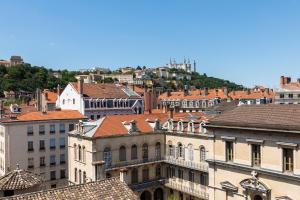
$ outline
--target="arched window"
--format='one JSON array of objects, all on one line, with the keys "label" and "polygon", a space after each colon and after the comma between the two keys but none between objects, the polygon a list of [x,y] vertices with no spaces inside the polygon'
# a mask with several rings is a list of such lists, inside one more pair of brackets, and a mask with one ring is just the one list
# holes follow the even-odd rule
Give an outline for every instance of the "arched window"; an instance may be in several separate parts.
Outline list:
[{"label": "arched window", "polygon": [[203,162],[206,160],[206,154],[205,147],[201,146],[200,149],[200,161]]},{"label": "arched window", "polygon": [[75,168],[74,173],[74,182],[77,182],[77,168]]},{"label": "arched window", "polygon": [[111,166],[112,159],[112,155],[111,150],[109,147],[107,147],[104,149],[103,156],[103,160],[105,161],[105,165],[107,168]]},{"label": "arched window", "polygon": [[83,183],[86,183],[86,172],[84,170],[83,175]]},{"label": "arched window", "polygon": [[149,180],[149,169],[150,168],[147,167],[143,168],[142,173],[143,182],[145,182]]},{"label": "arched window", "polygon": [[138,169],[137,168],[133,168],[131,172],[131,183],[134,184],[138,183]]},{"label": "arched window", "polygon": [[200,133],[203,134],[205,133],[205,128],[202,126],[206,124],[202,123],[200,125]]},{"label": "arched window", "polygon": [[160,159],[161,157],[161,146],[160,142],[157,142],[155,146],[155,153],[156,159]]},{"label": "arched window", "polygon": [[134,145],[132,145],[131,150],[131,159],[134,160],[138,158],[137,153],[137,147],[134,143]]},{"label": "arched window", "polygon": [[82,146],[78,145],[78,160],[81,161],[82,159],[82,152],[81,147]]},{"label": "arched window", "polygon": [[119,150],[119,161],[126,161],[126,147],[125,146],[121,146]]},{"label": "arched window", "polygon": [[178,124],[178,130],[179,132],[183,132],[184,128],[183,126],[183,122],[181,121],[179,121]]},{"label": "arched window", "polygon": [[168,155],[168,156],[173,157],[174,155],[174,148],[172,144],[172,141],[168,141],[168,153],[167,151]]},{"label": "arched window", "polygon": [[184,158],[184,148],[182,144],[180,143],[178,143],[177,152],[177,157],[181,157]]},{"label": "arched window", "polygon": [[148,160],[148,144],[146,143],[144,143],[142,147],[142,152],[143,160]]},{"label": "arched window", "polygon": [[77,154],[77,145],[75,143],[73,147],[74,149],[74,157],[76,161],[78,159]]},{"label": "arched window", "polygon": [[81,170],[79,170],[79,176],[78,174],[79,178],[79,184],[83,183],[82,182],[82,179]]},{"label": "arched window", "polygon": [[86,154],[85,146],[82,146],[82,161],[85,162],[86,161],[86,157],[85,152]]},{"label": "arched window", "polygon": [[173,131],[173,121],[169,121],[168,124],[168,131],[171,131],[169,132]]},{"label": "arched window", "polygon": [[193,131],[194,133],[194,123],[193,122],[189,122],[188,127],[188,132],[192,133]]},{"label": "arched window", "polygon": [[188,145],[189,159],[191,161],[193,161],[194,157],[194,156],[193,153],[194,155],[193,149],[193,145],[191,144]]}]

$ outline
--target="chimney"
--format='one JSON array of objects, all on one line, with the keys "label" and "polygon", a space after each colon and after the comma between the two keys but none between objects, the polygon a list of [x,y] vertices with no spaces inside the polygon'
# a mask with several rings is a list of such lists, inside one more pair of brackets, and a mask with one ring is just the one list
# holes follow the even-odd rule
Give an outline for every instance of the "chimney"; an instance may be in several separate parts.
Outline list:
[{"label": "chimney", "polygon": [[251,91],[250,89],[247,89],[246,94],[249,95],[250,95]]},{"label": "chimney", "polygon": [[36,94],[36,103],[37,101],[36,107],[37,111],[41,111],[42,109],[42,104],[41,100],[42,102],[41,94],[41,90],[38,88],[37,87]]},{"label": "chimney", "polygon": [[167,97],[170,97],[171,95],[171,90],[169,89],[167,89]]},{"label": "chimney", "polygon": [[227,96],[228,96],[228,88],[226,87],[224,87],[224,95]]},{"label": "chimney", "polygon": [[282,76],[280,78],[280,86],[284,86],[285,84],[285,78],[286,77]]},{"label": "chimney", "polygon": [[57,95],[59,96],[61,94],[60,85],[58,83],[57,88]]},{"label": "chimney", "polygon": [[124,168],[122,169],[120,169],[120,181],[126,183],[127,185],[128,181],[128,170]]},{"label": "chimney", "polygon": [[149,113],[150,115],[151,111],[151,94],[149,90],[148,90],[146,86],[144,92],[144,97],[145,113]]},{"label": "chimney", "polygon": [[291,77],[286,77],[286,84],[289,84],[291,81]]},{"label": "chimney", "polygon": [[298,77],[297,82],[300,83],[300,78],[299,79]]},{"label": "chimney", "polygon": [[266,88],[265,91],[268,96],[270,93],[270,89],[268,88]]},{"label": "chimney", "polygon": [[80,95],[84,94],[83,93],[83,78],[81,77],[78,78],[78,83],[76,84],[78,84],[77,88]]},{"label": "chimney", "polygon": [[208,94],[208,88],[206,86],[204,89],[204,96],[207,96]]},{"label": "chimney", "polygon": [[184,85],[184,96],[187,96],[189,94],[188,87],[187,85]]},{"label": "chimney", "polygon": [[170,108],[169,113],[169,118],[172,119],[173,119],[174,115],[174,108]]}]

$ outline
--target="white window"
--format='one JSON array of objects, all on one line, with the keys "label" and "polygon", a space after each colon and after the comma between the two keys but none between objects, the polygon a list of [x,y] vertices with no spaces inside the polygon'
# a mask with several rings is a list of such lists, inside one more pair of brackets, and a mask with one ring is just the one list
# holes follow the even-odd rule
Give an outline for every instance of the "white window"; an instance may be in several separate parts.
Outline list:
[{"label": "white window", "polygon": [[105,165],[106,167],[110,167],[111,166],[112,158],[112,153],[110,148],[108,147],[107,146],[104,150],[103,155],[103,160],[105,161]]},{"label": "white window", "polygon": [[200,161],[203,162],[204,162],[206,158],[206,154],[205,147],[201,146],[200,149]]},{"label": "white window", "polygon": [[191,144],[188,145],[189,159],[191,161],[193,161],[194,158],[193,145]]}]

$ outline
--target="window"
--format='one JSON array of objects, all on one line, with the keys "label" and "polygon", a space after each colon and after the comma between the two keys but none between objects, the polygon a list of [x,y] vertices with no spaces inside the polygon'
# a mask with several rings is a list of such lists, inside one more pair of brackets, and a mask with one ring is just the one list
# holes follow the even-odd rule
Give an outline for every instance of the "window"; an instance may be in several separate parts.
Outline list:
[{"label": "window", "polygon": [[39,125],[39,134],[43,135],[44,133],[45,135],[45,126],[43,125]]},{"label": "window", "polygon": [[34,158],[28,158],[28,169],[30,169],[34,168]]},{"label": "window", "polygon": [[82,152],[81,147],[82,146],[78,145],[78,160],[81,161],[82,161]]},{"label": "window", "polygon": [[132,168],[131,175],[131,180],[132,184],[134,184],[138,183],[138,169],[134,168],[133,170]]},{"label": "window", "polygon": [[60,124],[60,133],[65,133],[65,124]]},{"label": "window", "polygon": [[190,122],[188,125],[188,132],[192,133],[193,131],[194,133],[194,123]]},{"label": "window", "polygon": [[189,159],[191,161],[193,161],[193,145],[191,144],[188,145]]},{"label": "window", "polygon": [[203,185],[208,186],[208,174],[206,173],[200,173],[200,184]]},{"label": "window", "polygon": [[184,128],[183,126],[183,122],[179,121],[181,122],[178,122],[178,130],[179,132],[183,132]]},{"label": "window", "polygon": [[280,94],[280,98],[283,99],[284,98],[284,94]]},{"label": "window", "polygon": [[233,142],[231,141],[226,141],[225,144],[226,148],[225,146],[226,150],[226,161],[233,161]]},{"label": "window", "polygon": [[50,127],[50,134],[55,134],[55,124],[51,124]]},{"label": "window", "polygon": [[149,168],[144,168],[142,172],[143,174],[143,182],[145,182],[149,180]]},{"label": "window", "polygon": [[50,179],[52,180],[56,180],[56,171],[51,171],[50,174]]},{"label": "window", "polygon": [[203,162],[206,160],[206,152],[205,147],[201,146],[200,149],[200,161]]},{"label": "window", "polygon": [[161,166],[157,165],[159,166],[156,166],[155,172],[156,178],[160,178],[161,176]]},{"label": "window", "polygon": [[79,180],[79,184],[83,183],[82,182],[82,171],[80,169],[78,174]]},{"label": "window", "polygon": [[83,183],[86,183],[86,178],[87,180],[86,176],[86,172],[84,170],[83,175]]},{"label": "window", "polygon": [[190,182],[194,182],[194,172],[193,171],[189,171],[189,180]]},{"label": "window", "polygon": [[33,126],[28,126],[27,129],[27,135],[33,135]]},{"label": "window", "polygon": [[156,159],[161,159],[161,146],[160,142],[157,142],[155,146],[155,155]]},{"label": "window", "polygon": [[184,148],[182,144],[180,143],[178,143],[177,152],[177,157],[179,157],[184,158]]},{"label": "window", "polygon": [[103,159],[105,162],[106,169],[107,168],[111,166],[112,159],[112,156],[111,149],[107,147],[104,149],[103,155]]},{"label": "window", "polygon": [[65,103],[65,99],[63,99],[63,106]]},{"label": "window", "polygon": [[86,156],[85,154],[86,150],[85,152],[85,146],[82,146],[82,162],[85,162],[86,161],[86,157],[85,159]]},{"label": "window", "polygon": [[75,168],[74,173],[74,182],[77,182],[77,168]]},{"label": "window", "polygon": [[169,141],[168,144],[168,156],[173,157],[174,157],[174,148],[171,141]]},{"label": "window", "polygon": [[252,153],[252,166],[257,166],[259,167],[261,163],[261,150],[260,145],[254,144],[251,145]]},{"label": "window", "polygon": [[55,155],[50,155],[50,165],[55,165],[56,163],[56,159]]},{"label": "window", "polygon": [[73,104],[75,104],[75,99],[73,97]]},{"label": "window", "polygon": [[93,114],[92,116],[91,114],[90,119],[93,120],[95,119]]},{"label": "window", "polygon": [[77,152],[77,145],[75,143],[73,146],[74,153],[74,157],[76,161],[78,159]]},{"label": "window", "polygon": [[97,115],[97,120],[101,118],[101,116],[99,115]]},{"label": "window", "polygon": [[44,140],[40,140],[39,143],[39,149],[41,150],[45,150],[45,141]]},{"label": "window", "polygon": [[286,172],[292,172],[293,170],[293,149],[283,148],[283,171]]},{"label": "window", "polygon": [[69,124],[69,131],[73,131],[75,126],[73,125],[75,124]]},{"label": "window", "polygon": [[65,164],[65,154],[60,154],[60,164]]},{"label": "window", "polygon": [[119,161],[126,161],[126,147],[125,146],[121,146],[119,149]]},{"label": "window", "polygon": [[148,160],[148,144],[144,143],[142,147],[142,150],[143,160]]},{"label": "window", "polygon": [[179,179],[183,179],[183,170],[182,169],[178,169],[178,177]]},{"label": "window", "polygon": [[65,137],[61,137],[59,141],[60,141],[60,148],[65,148]]},{"label": "window", "polygon": [[136,145],[132,145],[131,150],[131,159],[133,160],[138,158],[137,153],[137,146]]},{"label": "window", "polygon": [[293,94],[288,94],[289,99],[290,98],[293,98]]},{"label": "window", "polygon": [[204,134],[205,132],[205,128],[203,126],[205,125],[201,123],[200,126],[200,133]]},{"label": "window", "polygon": [[55,142],[56,144],[55,138],[51,138],[50,141],[50,149],[55,149]]},{"label": "window", "polygon": [[66,178],[66,171],[67,170],[63,169],[61,170],[60,171],[60,178],[62,179]]},{"label": "window", "polygon": [[33,145],[33,141],[28,141],[28,151],[34,151]]},{"label": "window", "polygon": [[45,157],[43,156],[44,157],[40,157],[40,167],[44,167],[45,165]]}]

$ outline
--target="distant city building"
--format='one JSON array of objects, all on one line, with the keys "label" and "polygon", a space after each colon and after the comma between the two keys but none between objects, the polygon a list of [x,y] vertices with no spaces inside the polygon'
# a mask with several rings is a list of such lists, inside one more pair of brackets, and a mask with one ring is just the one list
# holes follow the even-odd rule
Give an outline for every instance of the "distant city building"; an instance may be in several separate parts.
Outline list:
[{"label": "distant city building", "polygon": [[183,63],[177,63],[174,58],[172,62],[171,58],[170,61],[166,66],[167,67],[171,69],[171,68],[184,70],[185,71],[189,73],[194,72],[196,72],[196,63],[194,60],[193,64],[191,63],[189,59],[188,60],[184,59]]},{"label": "distant city building", "polygon": [[14,55],[12,56],[11,57],[9,61],[5,60],[0,60],[0,65],[4,65],[6,67],[14,66],[17,65],[22,64],[24,63],[22,58],[23,57]]},{"label": "distant city building", "polygon": [[275,92],[275,104],[300,104],[300,77],[296,82],[292,82],[290,77],[281,76],[280,79],[280,86]]},{"label": "distant city building", "polygon": [[84,119],[83,115],[77,111],[71,110],[65,110],[61,111],[55,111],[41,112],[35,111],[23,113],[13,112],[11,116],[0,119],[0,175],[2,176],[14,170],[17,163],[21,168],[40,175],[45,180],[44,185],[47,188],[62,186],[67,184],[67,147],[67,132],[73,130],[75,126],[79,121]]},{"label": "distant city building", "polygon": [[129,87],[117,84],[106,84],[86,83],[85,84],[81,78],[75,83],[69,83],[58,98],[57,103],[57,107],[62,109],[66,109],[77,110],[84,115],[93,120],[95,120],[107,115],[135,114],[140,114],[144,112],[144,103],[142,98],[136,93],[129,88]]},{"label": "distant city building", "polygon": [[134,74],[93,74],[91,73],[87,75],[77,75],[76,77],[77,79],[82,78],[85,84],[86,83],[95,83],[103,81],[108,78],[110,78],[114,80],[119,83],[127,83],[132,84],[134,82],[133,75]]}]

